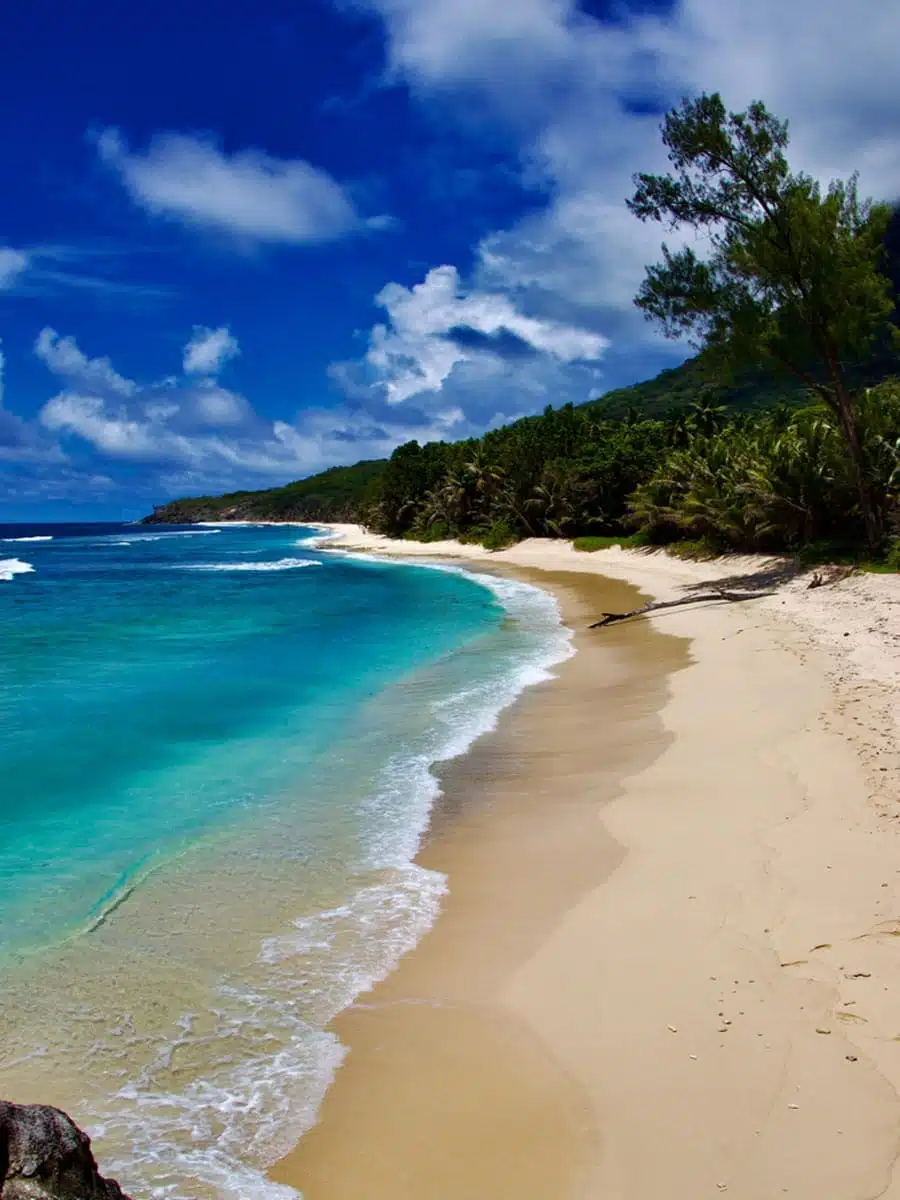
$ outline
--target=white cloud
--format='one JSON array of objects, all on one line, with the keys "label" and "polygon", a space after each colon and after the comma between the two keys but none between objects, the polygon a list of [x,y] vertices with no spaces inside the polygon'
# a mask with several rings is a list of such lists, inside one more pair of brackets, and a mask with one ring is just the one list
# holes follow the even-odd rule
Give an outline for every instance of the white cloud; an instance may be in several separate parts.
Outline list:
[{"label": "white cloud", "polygon": [[[197,488],[220,491],[235,487],[284,481],[333,465],[389,453],[397,444],[410,438],[436,436],[445,426],[418,412],[405,413],[400,419],[384,420],[388,407],[342,405],[333,410],[304,411],[295,423],[267,420],[258,415],[246,398],[219,385],[211,374],[198,371],[144,385],[121,376],[106,358],[89,359],[74,340],[47,329],[38,337],[34,351],[67,386],[45,403],[38,416],[43,434],[79,441],[107,459],[124,464],[144,464],[157,469],[164,486],[172,493]],[[4,455],[4,414],[0,411],[0,459],[11,457],[24,462],[17,417],[8,442],[15,433],[16,453]],[[209,346],[193,363],[208,369],[223,361]],[[220,337],[218,350],[230,343]]]},{"label": "white cloud", "polygon": [[303,160],[282,160],[251,148],[228,155],[211,142],[198,137],[172,133],[159,134],[144,152],[129,150],[117,130],[107,129],[96,140],[101,159],[115,171],[134,201],[152,215],[172,218],[187,224],[207,228],[252,241],[302,244],[329,241],[354,230],[362,224],[345,189],[324,171]]},{"label": "white cloud", "polygon": [[108,358],[89,359],[80,349],[73,337],[61,337],[53,328],[45,327],[39,334],[34,347],[35,352],[53,373],[82,387],[95,388],[125,397],[134,395],[138,385],[115,372]]},{"label": "white cloud", "polygon": [[267,422],[255,417],[227,435],[184,423],[182,412],[138,410],[98,396],[65,391],[49,400],[39,415],[43,426],[51,432],[80,439],[108,458],[125,463],[151,464],[161,469],[164,488],[171,494],[193,489],[225,491],[232,487],[286,481],[337,464],[388,454],[395,446],[415,436],[426,440],[435,434],[435,427],[415,420],[390,426],[379,425],[366,413],[348,408],[304,412],[295,425],[285,421]]},{"label": "white cloud", "polygon": [[396,404],[428,392],[439,392],[453,371],[461,364],[478,365],[474,373],[493,378],[504,369],[503,362],[516,362],[534,355],[546,355],[560,363],[600,360],[607,347],[606,339],[595,332],[549,320],[541,320],[521,314],[507,294],[463,290],[456,267],[446,265],[432,269],[423,282],[408,288],[394,282],[385,286],[375,300],[388,313],[389,323],[374,326],[365,360],[374,381],[382,386],[389,402]]},{"label": "white cloud", "polygon": [[[113,300],[119,302],[129,299],[139,302],[161,298],[170,294],[167,288],[134,281],[126,282],[112,276],[121,255],[101,246],[84,245],[35,244],[22,249],[0,246],[0,291],[33,296],[53,295],[72,290],[100,301]],[[93,265],[93,273],[83,268]]]},{"label": "white cloud", "polygon": [[[608,357],[629,355],[632,377],[658,370],[663,343],[632,306],[646,264],[658,259],[663,230],[639,223],[624,207],[634,171],[665,168],[657,114],[647,112],[646,99],[666,108],[686,94],[719,89],[732,109],[761,97],[777,115],[791,119],[791,162],[822,180],[859,170],[862,189],[878,198],[900,198],[900,91],[894,86],[896,47],[900,42],[900,7],[892,0],[871,0],[863,21],[854,0],[757,0],[682,0],[665,16],[619,10],[615,20],[600,21],[585,14],[574,0],[526,0],[489,6],[480,0],[359,0],[382,17],[386,34],[389,80],[406,82],[418,98],[441,97],[441,113],[456,112],[463,127],[477,135],[471,112],[506,126],[528,176],[543,181],[551,197],[544,208],[484,237],[476,249],[470,292],[507,296],[521,314],[539,320],[551,319],[609,339]],[[422,386],[450,389],[459,372],[452,351],[428,341],[429,354],[413,354],[404,375],[397,333],[375,328],[372,347],[399,347],[394,364],[400,387],[410,395],[417,373]]]},{"label": "white cloud", "polygon": [[863,172],[863,184],[878,195],[900,195],[900,146],[896,137],[900,98],[894,83],[896,48],[900,35],[900,10],[893,0],[871,0],[861,21],[856,0],[760,0],[750,6],[742,0],[682,0],[666,15],[631,14],[623,7],[616,19],[602,22],[586,15],[574,0],[519,0],[513,4],[487,6],[479,0],[368,0],[368,6],[384,18],[391,72],[418,89],[476,89],[482,101],[521,129],[524,154],[547,152],[551,175],[564,181],[569,171],[580,175],[588,161],[652,158],[656,124],[634,114],[624,102],[653,96],[671,104],[686,92],[719,89],[732,108],[761,97],[778,114],[791,118],[800,165],[816,174]]},{"label": "white cloud", "polygon": [[27,269],[29,265],[29,256],[27,252],[9,247],[0,246],[0,291],[10,289]]},{"label": "white cloud", "polygon": [[463,288],[455,267],[445,265],[431,270],[422,282],[408,288],[394,282],[385,286],[375,300],[387,312],[387,322],[374,325],[362,360],[332,364],[329,375],[345,394],[375,412],[380,395],[386,404],[381,416],[388,425],[419,423],[431,438],[463,437],[562,399],[583,400],[598,389],[599,366],[608,346],[606,338],[588,328],[548,317],[539,318],[522,312],[507,293]]},{"label": "white cloud", "polygon": [[197,417],[200,422],[212,426],[229,426],[239,424],[250,416],[252,410],[243,396],[219,386],[212,382],[204,381],[192,394]]},{"label": "white cloud", "polygon": [[239,354],[239,345],[227,326],[214,329],[196,325],[190,340],[184,348],[183,369],[188,374],[215,375],[230,360]]},{"label": "white cloud", "polygon": [[144,422],[128,416],[124,407],[109,412],[105,399],[98,396],[64,392],[51,399],[41,410],[40,419],[45,428],[52,432],[76,435],[108,455],[142,461],[156,458],[161,448],[159,437],[154,435],[155,429],[164,429],[152,417]]},{"label": "white cloud", "polygon": [[[38,431],[46,446],[50,435],[67,446],[80,444],[125,471],[155,495],[226,490],[293,479],[325,468],[389,454],[396,446],[413,438],[424,441],[464,436],[553,401],[570,385],[579,398],[595,376],[592,356],[603,353],[603,340],[571,325],[525,317],[503,296],[464,291],[452,269],[434,271],[418,288],[391,287],[381,297],[390,321],[368,359],[334,368],[350,398],[334,407],[301,411],[294,421],[263,419],[244,396],[220,386],[211,374],[186,374],[143,385],[120,374],[107,358],[89,358],[73,339],[45,329],[35,344],[35,352],[66,385],[40,409]],[[0,418],[0,460],[49,461],[25,454],[18,422],[6,440],[14,449],[4,453],[4,424]],[[422,391],[419,374],[442,348],[453,358],[434,378],[435,389]]]}]

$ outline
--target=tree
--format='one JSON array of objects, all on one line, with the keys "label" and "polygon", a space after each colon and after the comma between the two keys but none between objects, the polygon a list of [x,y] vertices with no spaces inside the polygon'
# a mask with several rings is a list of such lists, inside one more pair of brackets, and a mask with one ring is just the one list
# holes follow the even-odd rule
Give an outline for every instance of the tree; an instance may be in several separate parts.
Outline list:
[{"label": "tree", "polygon": [[859,200],[856,179],[832,182],[825,193],[811,177],[790,171],[786,156],[788,128],[757,101],[742,113],[727,113],[719,93],[685,101],[666,116],[661,133],[675,174],[638,174],[629,207],[637,217],[707,234],[710,253],[703,259],[690,247],[672,251],[664,244],[662,263],[649,267],[635,303],[671,337],[690,335],[697,344],[738,366],[766,363],[794,374],[830,408],[842,433],[852,465],[859,508],[870,548],[880,541],[883,518],[872,489],[848,370],[890,326],[893,305],[889,281],[879,272],[883,238],[890,216],[889,207]]}]

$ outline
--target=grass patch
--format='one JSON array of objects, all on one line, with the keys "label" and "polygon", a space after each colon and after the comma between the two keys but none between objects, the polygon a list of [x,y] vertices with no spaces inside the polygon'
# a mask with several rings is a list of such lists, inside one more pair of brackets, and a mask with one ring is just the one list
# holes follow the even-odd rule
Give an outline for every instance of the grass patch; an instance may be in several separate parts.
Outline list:
[{"label": "grass patch", "polygon": [[403,536],[403,540],[428,543],[454,539],[456,534],[445,522],[436,522],[424,528],[417,528],[406,532]]},{"label": "grass patch", "polygon": [[886,540],[879,555],[874,559],[864,557],[865,549],[842,542],[815,542],[802,547],[797,553],[796,558],[806,566],[822,566],[829,565],[852,566],[864,573],[900,573],[900,538],[893,537]]},{"label": "grass patch", "polygon": [[707,539],[698,539],[674,542],[666,544],[665,549],[668,554],[681,559],[693,561],[706,561],[721,557],[733,551]]},{"label": "grass patch", "polygon": [[858,564],[858,568],[861,572],[868,573],[878,573],[893,574],[900,573],[900,565],[894,565],[888,562],[881,562],[865,561]]},{"label": "grass patch", "polygon": [[640,534],[632,535],[584,536],[573,539],[573,548],[578,551],[591,553],[616,546],[628,548],[648,545],[647,539]]}]

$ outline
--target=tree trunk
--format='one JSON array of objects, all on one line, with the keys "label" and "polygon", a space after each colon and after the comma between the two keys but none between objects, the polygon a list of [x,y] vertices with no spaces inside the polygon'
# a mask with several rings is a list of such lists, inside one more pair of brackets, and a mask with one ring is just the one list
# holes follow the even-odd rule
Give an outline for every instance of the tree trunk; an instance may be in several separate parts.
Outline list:
[{"label": "tree trunk", "polygon": [[882,537],[881,517],[873,497],[866,460],[852,399],[842,384],[836,390],[838,415],[848,448],[869,550],[873,552],[877,550]]},{"label": "tree trunk", "polygon": [[861,439],[852,395],[847,385],[845,373],[836,349],[829,339],[822,337],[821,344],[832,380],[832,394],[829,399],[835,410],[849,451],[868,548],[873,552],[877,550],[882,537],[881,515],[873,498],[864,448]]}]

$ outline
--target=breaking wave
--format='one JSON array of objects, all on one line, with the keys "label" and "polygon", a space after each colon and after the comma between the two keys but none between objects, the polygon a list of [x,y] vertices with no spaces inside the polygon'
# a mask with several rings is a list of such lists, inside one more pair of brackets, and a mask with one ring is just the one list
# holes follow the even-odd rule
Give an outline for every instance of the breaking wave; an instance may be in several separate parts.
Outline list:
[{"label": "breaking wave", "polygon": [[179,570],[208,571],[221,571],[270,572],[321,566],[321,562],[314,560],[290,558],[281,559],[267,562],[249,562],[245,561],[227,562],[182,564],[171,569]]},{"label": "breaking wave", "polygon": [[11,582],[16,575],[30,573],[34,571],[32,564],[16,558],[0,560],[0,581]]}]

